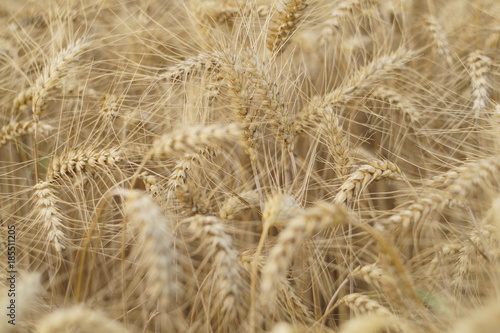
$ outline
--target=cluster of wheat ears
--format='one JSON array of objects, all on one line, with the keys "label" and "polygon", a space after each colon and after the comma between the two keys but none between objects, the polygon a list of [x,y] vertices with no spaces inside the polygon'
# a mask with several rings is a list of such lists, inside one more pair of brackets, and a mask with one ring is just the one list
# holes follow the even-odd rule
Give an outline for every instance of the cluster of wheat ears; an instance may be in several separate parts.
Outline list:
[{"label": "cluster of wheat ears", "polygon": [[[0,241],[0,333],[225,332],[499,332],[500,314],[500,3],[496,0],[29,0],[0,2]],[[15,259],[15,325],[9,322],[9,267]],[[15,232],[15,245],[7,236]]]}]

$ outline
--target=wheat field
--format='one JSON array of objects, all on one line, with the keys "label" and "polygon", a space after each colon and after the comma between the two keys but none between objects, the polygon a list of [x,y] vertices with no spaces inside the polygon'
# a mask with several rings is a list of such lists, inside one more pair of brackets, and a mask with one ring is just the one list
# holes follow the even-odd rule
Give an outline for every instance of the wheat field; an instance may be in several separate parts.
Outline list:
[{"label": "wheat field", "polygon": [[500,325],[500,5],[496,0],[28,0],[0,2],[0,279],[0,333],[136,333],[157,332],[269,333],[498,332]]}]

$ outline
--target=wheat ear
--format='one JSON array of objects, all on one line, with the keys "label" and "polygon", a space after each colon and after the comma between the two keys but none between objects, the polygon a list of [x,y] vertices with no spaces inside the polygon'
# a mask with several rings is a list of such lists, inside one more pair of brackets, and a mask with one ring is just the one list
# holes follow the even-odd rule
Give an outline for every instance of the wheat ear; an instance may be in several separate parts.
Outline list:
[{"label": "wheat ear", "polygon": [[241,134],[241,127],[237,124],[231,124],[229,125],[219,125],[197,126],[189,127],[171,132],[160,137],[154,141],[150,152],[153,157],[160,157],[169,155],[196,151],[201,148],[209,146],[215,146],[225,142],[230,142],[239,141]]},{"label": "wheat ear", "polygon": [[241,281],[242,279],[241,268],[237,265],[238,259],[237,254],[233,247],[231,237],[226,234],[224,226],[218,218],[210,216],[205,216],[197,215],[184,221],[189,223],[189,229],[194,236],[198,241],[198,249],[205,257],[211,261],[213,276],[211,284],[213,285],[213,292],[211,305],[213,309],[212,316],[218,326],[234,327],[243,310],[241,299],[242,285]]},{"label": "wheat ear", "polygon": [[337,31],[342,27],[344,21],[348,20],[350,16],[351,17],[356,13],[364,9],[368,9],[375,6],[379,4],[379,0],[340,0],[337,5],[331,12],[329,16],[326,21],[322,25],[323,27],[321,32],[323,43],[327,43],[335,33]]},{"label": "wheat ear", "polygon": [[266,201],[265,206],[263,213],[263,219],[265,224],[269,227],[273,226],[279,229],[285,228],[289,221],[293,219],[297,215],[302,213],[302,209],[296,199],[290,195],[282,194],[275,194]]},{"label": "wheat ear", "polygon": [[437,53],[440,57],[444,57],[449,66],[453,63],[453,59],[451,55],[450,46],[446,35],[444,31],[442,26],[434,16],[430,15],[424,17],[424,25],[427,29],[433,42],[437,49]]},{"label": "wheat ear", "polygon": [[50,96],[50,95],[60,82],[63,76],[66,72],[72,62],[74,62],[77,58],[89,45],[87,38],[83,38],[71,43],[63,50],[58,53],[52,60],[49,65],[45,67],[41,75],[38,77],[32,90],[32,105],[35,119],[36,121],[45,108],[47,100]]},{"label": "wheat ear", "polygon": [[367,333],[369,332],[373,333],[378,332],[378,333],[387,332],[385,333],[394,332],[414,332],[406,327],[406,325],[403,325],[400,318],[389,318],[385,315],[381,315],[367,314],[351,319],[341,326],[339,333],[358,333],[363,332]]},{"label": "wheat ear", "polygon": [[186,78],[190,75],[205,72],[217,72],[221,66],[220,57],[217,53],[203,53],[196,56],[191,57],[177,64],[166,69],[166,71],[160,75],[160,78],[169,81],[178,81]]},{"label": "wheat ear", "polygon": [[304,112],[302,111],[296,124],[296,133],[302,132],[303,128],[316,123],[315,120],[319,116],[327,114],[337,107],[344,105],[352,100],[356,97],[367,93],[376,83],[385,78],[391,73],[402,68],[415,57],[415,53],[408,50],[401,48],[389,55],[378,57],[352,75],[346,82],[326,95],[319,97],[314,97]]},{"label": "wheat ear", "polygon": [[387,228],[391,229],[400,226],[404,229],[406,229],[412,225],[415,225],[423,221],[433,213],[441,210],[444,206],[450,202],[449,198],[444,193],[437,191],[426,191],[425,193],[421,194],[419,198],[408,202],[401,206],[395,209],[390,217],[380,220],[377,226],[378,229],[383,230]]},{"label": "wheat ear", "polygon": [[471,78],[471,84],[473,104],[472,109],[475,119],[478,119],[488,105],[491,89],[491,85],[489,76],[492,65],[492,60],[480,51],[470,53],[467,59],[467,63],[469,74]]},{"label": "wheat ear", "polygon": [[34,187],[34,205],[37,212],[37,216],[36,220],[42,223],[42,229],[47,235],[47,240],[53,245],[56,252],[60,253],[66,248],[68,241],[63,231],[65,228],[62,222],[64,218],[62,214],[57,207],[58,197],[54,194],[51,183],[46,181],[42,181]]},{"label": "wheat ear", "polygon": [[158,303],[161,309],[165,311],[171,309],[176,302],[176,296],[179,291],[179,287],[175,277],[176,253],[174,249],[174,237],[170,228],[171,224],[169,220],[165,217],[159,207],[153,202],[151,197],[143,194],[139,191],[126,191],[125,214],[130,220],[136,228],[139,238],[141,256],[140,263],[147,271],[146,277],[147,281],[146,286],[146,293],[151,304]]},{"label": "wheat ear", "polygon": [[477,332],[492,333],[497,332],[500,325],[500,303],[497,299],[484,306],[479,309],[470,312],[466,318],[461,320],[456,323],[452,329],[447,332],[451,333],[462,333]]},{"label": "wheat ear", "polygon": [[113,321],[102,313],[79,306],[74,306],[57,310],[45,316],[37,323],[35,331],[37,333],[71,332],[88,333],[125,333],[130,332],[124,325]]},{"label": "wheat ear", "polygon": [[341,206],[324,203],[318,203],[314,207],[307,209],[300,215],[291,220],[284,230],[280,233],[277,243],[272,249],[269,255],[269,258],[262,270],[261,293],[263,302],[269,304],[274,302],[276,290],[279,290],[280,281],[284,278],[296,252],[300,247],[306,238],[328,227],[346,223],[348,216],[347,211]]},{"label": "wheat ear", "polygon": [[385,307],[376,301],[371,299],[367,296],[362,294],[357,293],[353,293],[343,297],[338,303],[340,304],[344,303],[350,308],[359,314],[369,314],[376,315],[382,317],[392,317],[394,314]]},{"label": "wheat ear", "polygon": [[115,168],[122,159],[122,153],[121,149],[117,148],[104,149],[99,151],[87,148],[83,148],[78,150],[71,150],[68,152],[55,157],[52,160],[47,173],[46,181],[50,183],[54,182],[63,177],[69,177],[84,173],[90,169],[102,168],[104,169]]},{"label": "wheat ear", "polygon": [[[497,237],[498,233],[498,230],[496,226],[488,224],[477,227],[470,233],[467,240],[465,240],[464,245],[460,248],[457,269],[452,284],[459,288],[467,285],[466,280],[467,276],[471,276],[475,279],[479,279],[479,276],[474,268],[479,266],[482,258],[493,263],[495,255],[491,255],[495,250],[497,256],[500,243]],[[485,269],[481,267],[480,269]]]},{"label": "wheat ear", "polygon": [[473,188],[485,185],[485,181],[494,179],[498,179],[500,168],[500,157],[496,156],[492,156],[475,161],[465,163],[461,165],[432,178],[431,180],[424,183],[429,188],[441,189],[449,193],[457,199],[463,199]]},{"label": "wheat ear", "polygon": [[219,217],[222,219],[234,220],[240,213],[246,209],[254,207],[259,205],[260,199],[259,194],[257,190],[249,190],[251,191],[246,191],[237,195],[233,195],[228,198],[222,205],[219,211]]},{"label": "wheat ear", "polygon": [[369,265],[361,266],[355,269],[352,274],[355,277],[359,276],[365,281],[379,290],[385,292],[391,292],[397,289],[395,280],[389,275],[379,266],[376,264],[371,264]]},{"label": "wheat ear", "polygon": [[343,183],[333,201],[338,204],[345,204],[357,197],[366,186],[372,182],[378,180],[392,179],[397,180],[401,180],[404,178],[401,170],[394,163],[383,160],[378,161],[374,161],[367,165],[364,165],[360,167],[349,176],[347,180]]},{"label": "wheat ear", "polygon": [[189,154],[185,154],[176,164],[173,169],[167,184],[168,193],[174,193],[178,201],[186,208],[190,210],[189,214],[201,213],[203,214],[207,212],[208,206],[208,201],[200,197],[199,192],[196,188],[194,189],[190,187],[188,183],[189,171],[193,166],[193,164],[198,163],[204,158],[215,156],[219,151],[212,147],[207,147],[203,149],[199,149],[199,153]]},{"label": "wheat ear", "polygon": [[333,167],[335,172],[340,179],[344,179],[349,173],[352,167],[353,161],[352,153],[342,127],[337,116],[334,112],[331,106],[326,106],[327,111],[325,116],[327,120],[326,124],[321,127],[327,140],[327,148],[333,159],[334,163]]},{"label": "wheat ear", "polygon": [[38,134],[45,135],[54,129],[49,125],[42,122],[37,123],[33,121],[24,121],[16,122],[12,121],[7,125],[3,126],[0,130],[0,148],[10,141],[13,141],[22,136],[26,134],[33,134],[38,126]]},{"label": "wheat ear", "polygon": [[284,4],[284,8],[278,12],[276,16],[273,20],[272,26],[269,30],[267,38],[267,48],[272,52],[282,52],[285,48],[286,44],[295,30],[297,29],[304,10],[307,6],[307,0],[289,0]]}]

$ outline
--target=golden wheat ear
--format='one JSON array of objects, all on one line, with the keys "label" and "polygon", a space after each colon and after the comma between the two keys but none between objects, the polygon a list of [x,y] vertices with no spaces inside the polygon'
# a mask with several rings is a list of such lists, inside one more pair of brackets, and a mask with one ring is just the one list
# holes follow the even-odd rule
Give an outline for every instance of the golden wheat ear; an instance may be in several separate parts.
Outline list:
[{"label": "golden wheat ear", "polygon": [[288,0],[284,5],[283,9],[278,10],[268,34],[267,41],[267,48],[272,52],[283,52],[287,43],[291,36],[297,28],[300,22],[304,10],[307,6],[308,0]]},{"label": "golden wheat ear", "polygon": [[93,333],[127,333],[132,331],[128,330],[126,326],[118,322],[114,321],[102,313],[80,306],[74,306],[56,310],[50,314],[47,315],[38,322],[35,329],[36,333],[70,332]]}]

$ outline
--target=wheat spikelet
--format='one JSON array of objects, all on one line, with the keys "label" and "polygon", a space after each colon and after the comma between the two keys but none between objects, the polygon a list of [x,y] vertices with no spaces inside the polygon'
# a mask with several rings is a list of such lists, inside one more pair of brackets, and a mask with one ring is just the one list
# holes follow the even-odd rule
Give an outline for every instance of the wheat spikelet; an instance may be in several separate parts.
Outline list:
[{"label": "wheat spikelet", "polygon": [[86,37],[71,43],[63,50],[56,55],[49,65],[45,67],[41,75],[38,77],[32,90],[32,105],[35,119],[36,121],[46,106],[46,102],[52,92],[60,82],[63,76],[69,67],[85,49],[89,44]]},{"label": "wheat spikelet", "polygon": [[10,141],[13,141],[22,136],[28,134],[34,133],[36,128],[38,128],[38,133],[41,135],[45,135],[53,130],[53,127],[49,125],[42,122],[37,123],[33,121],[24,121],[16,122],[12,121],[7,125],[3,126],[0,131],[0,148]]},{"label": "wheat spikelet", "polygon": [[241,270],[237,264],[238,260],[236,253],[232,245],[232,239],[224,232],[225,226],[215,217],[197,215],[184,221],[190,224],[188,228],[198,241],[198,251],[204,254],[205,258],[210,259],[213,273],[211,295],[213,311],[211,311],[218,327],[222,325],[225,327],[233,327],[238,324],[237,321],[241,315],[243,310],[241,300],[242,295]]},{"label": "wheat spikelet", "polygon": [[50,183],[54,182],[63,177],[70,177],[74,175],[78,175],[86,172],[91,169],[103,168],[102,169],[116,168],[118,162],[122,161],[122,151],[118,148],[114,148],[97,151],[87,148],[82,148],[78,150],[71,150],[68,152],[55,157],[52,160],[45,180]]},{"label": "wheat spikelet", "polygon": [[368,165],[363,165],[353,172],[341,186],[337,194],[334,199],[334,202],[338,204],[344,204],[359,196],[359,195],[366,186],[372,182],[378,180],[384,180],[388,179],[401,180],[404,178],[400,169],[392,162],[379,160],[372,162]]},{"label": "wheat spikelet", "polygon": [[154,197],[158,196],[159,195],[161,190],[159,185],[158,184],[158,178],[155,176],[151,175],[147,172],[142,172],[138,177],[138,178],[143,180],[146,190],[149,193]]},{"label": "wheat spikelet", "polygon": [[273,20],[273,24],[268,33],[267,40],[267,48],[272,52],[282,52],[285,48],[286,44],[291,36],[298,26],[304,10],[307,6],[307,0],[287,0],[282,10],[278,11],[277,15]]},{"label": "wheat spikelet", "polygon": [[110,94],[107,94],[101,98],[101,103],[99,109],[99,114],[105,119],[110,122],[114,121],[119,115],[119,111],[120,103],[118,96]]},{"label": "wheat spikelet", "polygon": [[57,207],[58,197],[54,194],[51,183],[47,181],[42,181],[34,187],[34,205],[37,212],[37,216],[36,221],[42,223],[41,229],[47,234],[47,239],[48,243],[52,244],[57,253],[61,253],[64,248],[68,245],[68,241],[63,231],[65,227],[62,223],[64,217]]},{"label": "wheat spikelet", "polygon": [[274,302],[277,286],[281,285],[281,280],[286,276],[286,272],[292,261],[294,255],[305,239],[327,227],[345,223],[348,218],[346,210],[340,206],[323,203],[318,203],[314,207],[307,209],[300,215],[291,220],[283,231],[279,235],[277,243],[272,249],[269,255],[269,258],[262,270],[261,293],[262,297],[262,301],[268,304]]},{"label": "wheat spikelet", "polygon": [[124,333],[131,332],[123,325],[117,322],[112,321],[110,318],[99,312],[80,306],[74,306],[56,310],[42,318],[37,324],[34,332],[39,333],[68,332],[93,333]]},{"label": "wheat spikelet", "polygon": [[467,59],[467,63],[469,74],[471,78],[471,84],[473,104],[472,109],[475,119],[478,119],[484,112],[487,106],[488,106],[491,87],[489,76],[491,70],[492,62],[491,58],[485,55],[480,51],[476,51],[471,53],[470,53]]},{"label": "wheat spikelet", "polygon": [[201,148],[209,146],[215,146],[227,141],[239,140],[241,133],[241,126],[237,124],[231,124],[229,125],[219,125],[197,126],[189,127],[174,131],[155,140],[150,151],[153,157],[159,157],[168,155],[195,151]]}]

